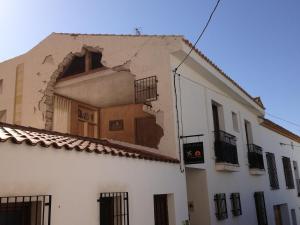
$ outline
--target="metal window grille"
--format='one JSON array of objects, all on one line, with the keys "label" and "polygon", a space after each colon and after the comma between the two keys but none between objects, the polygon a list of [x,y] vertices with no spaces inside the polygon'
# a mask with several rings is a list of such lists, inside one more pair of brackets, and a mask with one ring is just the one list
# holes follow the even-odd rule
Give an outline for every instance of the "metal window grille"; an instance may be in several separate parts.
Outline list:
[{"label": "metal window grille", "polygon": [[52,195],[36,195],[34,196],[18,196],[0,197],[0,224],[3,225],[51,225],[51,207]]},{"label": "metal window grille", "polygon": [[222,194],[215,194],[214,198],[215,204],[216,216],[218,220],[224,220],[228,218],[227,206],[226,201],[226,194],[224,193],[220,193]]},{"label": "metal window grille", "polygon": [[275,157],[276,156],[272,153],[266,153],[267,164],[269,177],[270,185],[273,190],[279,189],[279,185],[277,171]]},{"label": "metal window grille", "polygon": [[268,223],[267,218],[265,205],[264,192],[255,192],[254,195],[256,209],[258,225],[268,225]]},{"label": "metal window grille", "polygon": [[158,81],[156,76],[152,76],[146,78],[135,80],[134,84],[135,88],[135,103],[145,103],[153,101],[156,101],[158,97],[157,89],[157,85]]},{"label": "metal window grille", "polygon": [[128,192],[110,192],[108,193],[101,193],[100,196],[99,200],[98,200],[100,204],[100,225],[129,225],[129,207],[128,196]]},{"label": "metal window grille", "polygon": [[262,147],[258,146],[254,144],[248,144],[248,157],[249,165],[250,169],[260,169],[264,170],[263,152],[263,151]]},{"label": "metal window grille", "polygon": [[295,187],[293,177],[291,165],[290,159],[287,157],[282,157],[282,159],[284,171],[286,183],[287,188],[290,189],[294,189]]},{"label": "metal window grille", "polygon": [[232,164],[239,164],[238,162],[238,158],[236,142],[236,137],[230,134],[220,130],[216,131],[214,131],[215,137],[215,150],[216,162],[224,162]]},{"label": "metal window grille", "polygon": [[234,216],[238,216],[242,215],[242,211],[240,198],[240,194],[238,193],[232,193],[230,198],[231,202],[232,209],[232,213]]}]

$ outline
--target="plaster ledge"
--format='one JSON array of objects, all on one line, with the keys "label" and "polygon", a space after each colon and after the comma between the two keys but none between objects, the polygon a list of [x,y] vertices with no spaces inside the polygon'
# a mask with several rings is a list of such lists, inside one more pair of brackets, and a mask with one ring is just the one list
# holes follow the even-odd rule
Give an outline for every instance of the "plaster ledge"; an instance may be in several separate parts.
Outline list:
[{"label": "plaster ledge", "polygon": [[240,171],[240,167],[239,164],[235,164],[225,163],[226,162],[222,163],[222,162],[220,163],[216,163],[215,166],[216,164],[216,169],[217,171],[232,172],[238,172]]},{"label": "plaster ledge", "polygon": [[249,171],[250,174],[253,175],[257,176],[262,175],[266,174],[265,173],[265,170],[263,169],[250,168]]}]

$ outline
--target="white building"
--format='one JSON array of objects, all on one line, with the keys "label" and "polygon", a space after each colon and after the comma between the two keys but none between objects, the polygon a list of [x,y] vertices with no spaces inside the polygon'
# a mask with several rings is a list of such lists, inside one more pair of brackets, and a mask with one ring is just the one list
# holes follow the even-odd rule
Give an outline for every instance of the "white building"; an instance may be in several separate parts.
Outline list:
[{"label": "white building", "polygon": [[[300,156],[296,148],[300,141],[298,136],[264,118],[264,107],[259,97],[253,98],[198,50],[194,51],[174,74],[174,70],[190,49],[192,45],[181,36],[153,36],[61,34],[53,33],[27,53],[0,64],[0,121],[8,123],[1,125],[3,140],[9,139],[31,144],[34,136],[42,137],[42,145],[51,146],[47,151],[39,146],[17,145],[7,142],[0,144],[0,154],[4,164],[0,163],[1,190],[0,197],[22,195],[52,195],[52,224],[88,222],[93,225],[113,216],[101,217],[101,211],[109,215],[120,212],[112,209],[116,204],[106,201],[106,208],[99,208],[93,199],[105,192],[128,194],[130,224],[180,225],[190,218],[190,225],[217,225],[221,224],[264,225],[292,225],[300,223],[299,198],[299,174],[297,166]],[[146,160],[91,154],[85,152],[54,150],[71,138],[90,142],[89,146],[96,144],[116,148],[118,152],[142,154]],[[62,139],[62,143],[45,143],[49,138],[55,142]],[[75,208],[81,201],[85,205],[80,208]],[[116,220],[114,224],[129,224]],[[13,126],[8,124],[19,124],[27,127]],[[7,177],[8,167],[12,175]],[[27,126],[40,128],[36,130]],[[77,172],[76,177],[71,168]],[[87,212],[82,214],[82,208]],[[20,170],[26,174],[21,175]]]}]

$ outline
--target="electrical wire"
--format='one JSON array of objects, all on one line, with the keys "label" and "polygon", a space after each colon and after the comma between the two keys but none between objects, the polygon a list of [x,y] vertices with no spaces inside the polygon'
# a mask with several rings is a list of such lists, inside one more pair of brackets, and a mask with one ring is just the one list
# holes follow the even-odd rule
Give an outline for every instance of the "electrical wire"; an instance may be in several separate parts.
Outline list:
[{"label": "electrical wire", "polygon": [[300,128],[300,124],[295,123],[290,121],[277,116],[271,114],[267,112],[266,113],[267,115],[271,117],[275,118],[279,120],[281,120],[295,126],[299,128]]},{"label": "electrical wire", "polygon": [[202,37],[206,30],[215,12],[221,0],[218,0],[214,8],[209,17],[208,21],[207,21],[205,26],[202,31],[198,37],[196,41],[188,53],[185,57],[174,70],[176,72],[181,65],[182,65],[192,52],[195,48],[197,44]]}]

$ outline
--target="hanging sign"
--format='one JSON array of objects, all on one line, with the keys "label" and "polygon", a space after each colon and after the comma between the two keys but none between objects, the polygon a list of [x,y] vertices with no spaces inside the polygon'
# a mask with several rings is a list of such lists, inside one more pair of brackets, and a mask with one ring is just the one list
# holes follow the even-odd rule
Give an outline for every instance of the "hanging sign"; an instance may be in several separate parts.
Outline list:
[{"label": "hanging sign", "polygon": [[204,163],[204,157],[203,142],[196,142],[194,143],[188,143],[183,145],[184,157],[185,164],[193,164]]}]

